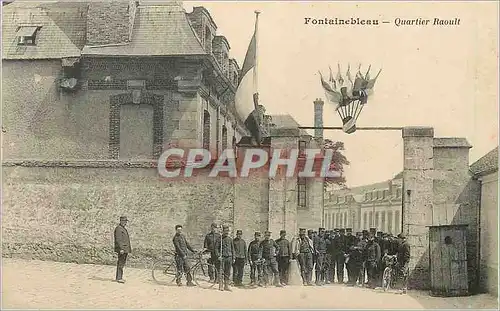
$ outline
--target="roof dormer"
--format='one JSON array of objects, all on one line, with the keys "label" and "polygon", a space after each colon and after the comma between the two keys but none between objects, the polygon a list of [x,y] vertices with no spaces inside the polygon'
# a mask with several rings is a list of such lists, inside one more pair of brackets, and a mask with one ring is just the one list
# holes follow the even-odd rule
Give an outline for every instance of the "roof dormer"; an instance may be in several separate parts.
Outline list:
[{"label": "roof dormer", "polygon": [[192,12],[187,14],[189,20],[193,29],[200,40],[204,48],[207,53],[212,53],[212,42],[214,38],[216,33],[217,27],[210,14],[204,7],[194,7]]}]

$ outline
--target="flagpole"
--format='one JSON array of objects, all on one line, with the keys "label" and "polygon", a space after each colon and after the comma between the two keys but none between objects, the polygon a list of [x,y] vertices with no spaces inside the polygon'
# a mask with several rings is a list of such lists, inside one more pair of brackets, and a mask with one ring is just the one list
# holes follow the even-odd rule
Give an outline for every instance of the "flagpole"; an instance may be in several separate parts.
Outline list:
[{"label": "flagpole", "polygon": [[255,29],[254,33],[255,39],[255,63],[253,75],[254,91],[254,93],[258,94],[258,46],[258,19],[260,12],[256,10],[255,12],[256,16]]}]

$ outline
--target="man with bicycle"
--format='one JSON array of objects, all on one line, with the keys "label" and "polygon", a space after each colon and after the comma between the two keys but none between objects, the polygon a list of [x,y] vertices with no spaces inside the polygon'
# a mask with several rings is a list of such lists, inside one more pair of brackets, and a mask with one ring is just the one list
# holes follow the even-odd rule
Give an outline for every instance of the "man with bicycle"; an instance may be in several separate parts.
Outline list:
[{"label": "man with bicycle", "polygon": [[410,251],[410,246],[408,242],[407,241],[406,236],[402,233],[398,235],[398,237],[400,239],[400,243],[398,249],[397,255],[398,259],[398,263],[400,268],[400,272],[403,278],[402,292],[405,293],[407,292],[407,284],[409,271]]},{"label": "man with bicycle", "polygon": [[185,237],[182,233],[182,225],[176,225],[175,227],[176,233],[173,238],[173,242],[175,250],[175,259],[177,271],[176,280],[177,286],[182,286],[181,280],[183,272],[186,274],[187,286],[195,286],[192,281],[192,277],[189,263],[187,259],[187,254],[188,250],[196,254],[196,252],[190,245],[187,241]]}]

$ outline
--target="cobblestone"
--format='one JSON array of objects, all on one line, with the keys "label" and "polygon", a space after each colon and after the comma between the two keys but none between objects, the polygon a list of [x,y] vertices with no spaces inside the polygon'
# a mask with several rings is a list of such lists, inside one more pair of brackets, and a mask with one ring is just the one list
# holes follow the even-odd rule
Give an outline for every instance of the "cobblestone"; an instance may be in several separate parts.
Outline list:
[{"label": "cobblestone", "polygon": [[120,284],[113,281],[115,267],[108,266],[41,261],[33,260],[29,261],[9,258],[2,258],[2,287],[3,308],[48,308],[52,309],[115,308],[166,308],[170,309],[179,308],[185,309],[196,308],[228,309],[245,308],[249,309],[268,308],[309,308],[400,309],[451,308],[494,308],[496,301],[488,296],[480,296],[445,299],[429,297],[425,293],[411,292],[407,295],[398,295],[359,288],[336,286],[313,287],[291,286],[281,288],[233,289],[233,293],[207,289],[157,285],[151,278],[150,270],[144,269],[125,268],[126,284]]}]

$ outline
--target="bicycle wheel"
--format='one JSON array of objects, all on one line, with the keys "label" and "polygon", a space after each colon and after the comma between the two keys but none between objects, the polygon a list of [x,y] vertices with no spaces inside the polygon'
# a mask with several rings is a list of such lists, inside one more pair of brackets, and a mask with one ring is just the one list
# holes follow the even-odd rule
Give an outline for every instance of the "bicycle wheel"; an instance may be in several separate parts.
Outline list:
[{"label": "bicycle wheel", "polygon": [[209,268],[213,269],[215,272],[215,268],[214,265],[206,263],[207,262],[199,262],[193,267],[192,272],[192,274],[193,280],[195,284],[202,288],[208,289],[211,288],[217,284],[216,280],[210,280],[209,273]]},{"label": "bicycle wheel", "polygon": [[383,285],[383,290],[385,291],[389,290],[391,285],[392,279],[392,270],[390,267],[386,267],[384,270],[383,275],[383,282],[382,287]]},{"label": "bicycle wheel", "polygon": [[175,262],[166,260],[159,260],[154,263],[152,269],[152,276],[153,280],[159,284],[163,285],[167,285],[173,283],[175,279],[177,271]]}]

